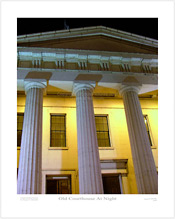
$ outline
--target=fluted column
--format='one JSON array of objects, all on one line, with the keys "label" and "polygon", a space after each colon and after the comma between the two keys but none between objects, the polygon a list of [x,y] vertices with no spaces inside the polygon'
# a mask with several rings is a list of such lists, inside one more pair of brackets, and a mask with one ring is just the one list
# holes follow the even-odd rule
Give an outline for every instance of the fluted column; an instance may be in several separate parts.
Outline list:
[{"label": "fluted column", "polygon": [[17,191],[18,194],[41,194],[41,166],[42,144],[42,124],[43,90],[46,87],[44,83],[38,82],[25,82],[26,100],[24,118],[22,137],[21,143],[21,147],[19,165]]},{"label": "fluted column", "polygon": [[136,179],[139,194],[158,194],[158,177],[154,160],[146,128],[138,96],[139,87],[133,86],[122,85],[119,91],[122,94],[124,103],[126,117],[128,128],[129,135],[133,160]]},{"label": "fluted column", "polygon": [[78,147],[78,154],[79,176],[79,190],[80,194],[103,194],[103,188],[101,170],[99,154],[97,138],[94,113],[92,96],[93,90],[95,85],[86,83],[82,84],[77,82],[74,86],[74,92],[76,95],[76,101],[77,121],[77,125]]}]

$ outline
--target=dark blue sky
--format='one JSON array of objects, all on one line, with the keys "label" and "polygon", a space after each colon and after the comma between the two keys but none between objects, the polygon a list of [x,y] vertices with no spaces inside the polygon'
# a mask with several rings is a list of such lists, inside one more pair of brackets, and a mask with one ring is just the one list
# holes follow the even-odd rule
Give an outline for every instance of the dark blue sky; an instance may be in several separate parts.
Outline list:
[{"label": "dark blue sky", "polygon": [[158,39],[158,19],[156,18],[18,18],[17,21],[17,34],[20,35],[34,33],[52,31],[65,29],[64,28],[64,22],[66,19],[66,24],[68,25],[70,29],[75,28],[93,26],[97,26],[101,25],[132,33],[134,33],[142,36],[149,37],[154,39]]}]

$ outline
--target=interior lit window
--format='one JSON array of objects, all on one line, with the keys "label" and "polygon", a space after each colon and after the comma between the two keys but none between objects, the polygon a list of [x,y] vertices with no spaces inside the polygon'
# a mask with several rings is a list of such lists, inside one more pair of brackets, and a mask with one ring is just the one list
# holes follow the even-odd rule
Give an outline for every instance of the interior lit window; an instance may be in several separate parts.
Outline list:
[{"label": "interior lit window", "polygon": [[144,120],[146,127],[146,131],[147,129],[148,136],[150,143],[151,146],[153,146],[151,137],[150,128],[149,121],[148,120],[148,116],[146,115],[144,115]]},{"label": "interior lit window", "polygon": [[97,134],[98,146],[101,147],[110,147],[109,131],[108,127],[108,123],[107,116],[96,115],[95,117],[96,129]]},{"label": "interior lit window", "polygon": [[66,120],[65,115],[51,115],[51,133],[50,146],[53,147],[66,147]]},{"label": "interior lit window", "polygon": [[18,113],[17,116],[17,146],[20,147],[21,145],[21,141],[22,133],[23,125],[24,113]]}]

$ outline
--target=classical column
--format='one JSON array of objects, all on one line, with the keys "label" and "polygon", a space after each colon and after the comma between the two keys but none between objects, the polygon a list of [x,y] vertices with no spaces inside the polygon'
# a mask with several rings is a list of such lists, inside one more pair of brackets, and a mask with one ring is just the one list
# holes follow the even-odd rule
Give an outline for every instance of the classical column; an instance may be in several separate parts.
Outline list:
[{"label": "classical column", "polygon": [[78,147],[78,154],[79,176],[79,190],[80,194],[103,194],[103,188],[101,170],[98,146],[96,130],[95,119],[93,105],[93,100],[92,95],[95,84],[83,83],[85,84],[78,83],[74,83],[74,92],[76,95],[76,101],[77,121],[77,125]]},{"label": "classical column", "polygon": [[21,147],[19,165],[17,191],[18,194],[41,194],[41,167],[42,145],[42,124],[43,90],[46,86],[44,82],[43,83],[39,82],[25,82],[26,100],[24,118],[22,137],[21,143]]},{"label": "classical column", "polygon": [[145,124],[138,96],[139,88],[140,87],[134,86],[122,85],[119,91],[123,97],[124,104],[127,123],[131,147],[132,155],[134,166],[137,185],[139,194],[158,194],[158,177],[152,152]]}]

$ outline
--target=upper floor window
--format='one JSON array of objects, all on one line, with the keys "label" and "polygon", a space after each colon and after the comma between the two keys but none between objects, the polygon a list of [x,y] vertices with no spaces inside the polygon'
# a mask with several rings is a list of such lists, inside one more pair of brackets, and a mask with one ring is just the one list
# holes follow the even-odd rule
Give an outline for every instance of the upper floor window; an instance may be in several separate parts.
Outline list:
[{"label": "upper floor window", "polygon": [[17,146],[21,147],[19,146],[21,146],[21,141],[22,133],[23,125],[24,113],[18,113],[17,116]]},{"label": "upper floor window", "polygon": [[50,147],[66,147],[66,116],[64,115],[51,115],[51,132]]},{"label": "upper floor window", "polygon": [[96,129],[97,134],[98,146],[101,147],[110,147],[110,141],[109,134],[108,123],[107,116],[103,115],[104,116],[100,115],[96,115],[95,117]]},{"label": "upper floor window", "polygon": [[153,146],[151,135],[150,128],[149,120],[148,119],[148,115],[144,115],[144,120],[146,127],[146,128],[148,135],[149,141],[151,146]]}]

